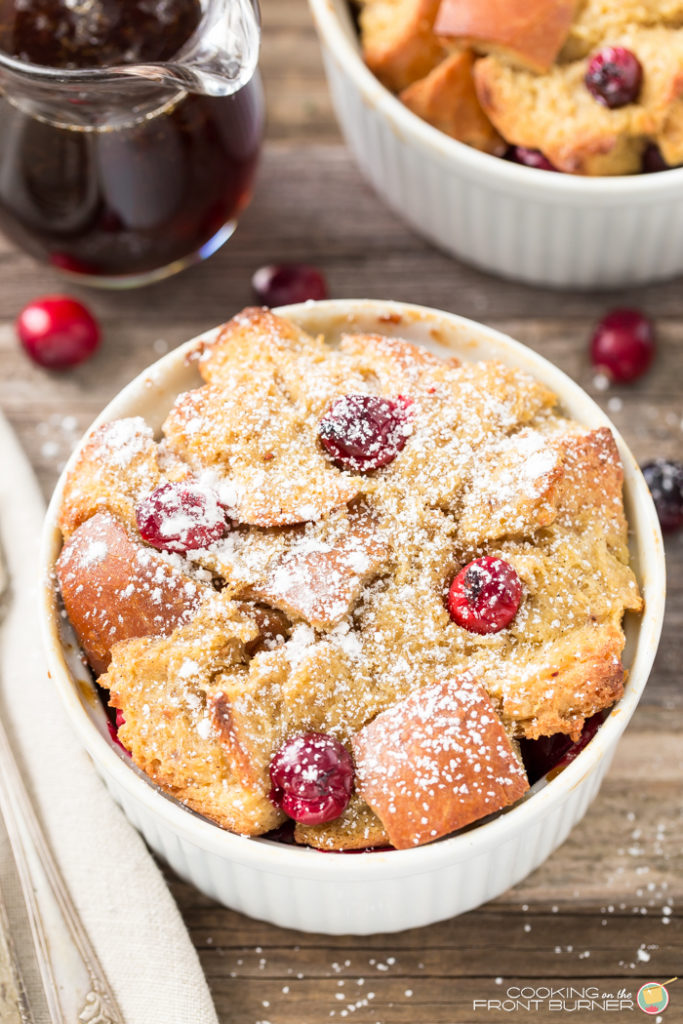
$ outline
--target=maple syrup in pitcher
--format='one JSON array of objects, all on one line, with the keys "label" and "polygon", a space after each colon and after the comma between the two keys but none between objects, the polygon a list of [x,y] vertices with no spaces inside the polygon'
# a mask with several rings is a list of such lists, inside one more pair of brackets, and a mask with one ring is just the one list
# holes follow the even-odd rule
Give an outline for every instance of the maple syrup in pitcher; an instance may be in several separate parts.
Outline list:
[{"label": "maple syrup in pitcher", "polygon": [[[93,283],[132,285],[161,277],[213,252],[232,233],[236,216],[248,201],[261,138],[263,107],[259,76],[253,76],[227,95],[204,93],[189,72],[185,89],[181,78],[170,84],[163,76],[164,68],[200,30],[204,13],[200,0],[0,0],[0,63],[4,72],[5,54],[19,70],[18,76],[0,77],[0,229],[36,257]],[[107,71],[103,87],[91,76],[85,81],[73,81],[83,69]],[[34,78],[23,74],[23,65],[33,66]],[[40,79],[41,69],[50,69],[47,80]],[[127,68],[140,77],[129,81]],[[108,71],[124,72],[119,79]]]}]

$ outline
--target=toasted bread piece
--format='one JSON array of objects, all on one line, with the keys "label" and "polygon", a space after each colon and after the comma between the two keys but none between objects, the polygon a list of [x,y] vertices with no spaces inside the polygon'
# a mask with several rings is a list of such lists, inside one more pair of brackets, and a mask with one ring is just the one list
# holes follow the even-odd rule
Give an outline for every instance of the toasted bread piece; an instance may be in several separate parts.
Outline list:
[{"label": "toasted bread piece", "polygon": [[[622,695],[625,673],[620,659],[625,641],[621,625],[624,610],[641,611],[642,601],[634,575],[628,565],[626,526],[621,495],[623,470],[611,432],[604,427],[594,431],[573,433],[554,442],[562,458],[562,473],[554,489],[555,516],[535,537],[533,545],[513,535],[490,552],[504,558],[515,568],[524,586],[523,602],[517,615],[505,632],[479,638],[456,628],[452,646],[463,649],[463,665],[475,663],[483,683],[501,711],[504,722],[513,735],[531,738],[562,732],[578,737],[585,719],[613,703]],[[457,550],[462,565],[476,553],[466,546]]]},{"label": "toasted bread piece", "polygon": [[657,136],[657,144],[666,163],[671,166],[680,166],[683,162],[683,99],[677,99],[672,102]]},{"label": "toasted bread piece", "polygon": [[170,637],[135,639],[115,645],[109,670],[100,682],[110,690],[110,704],[122,711],[125,722],[118,735],[138,766],[163,788],[192,809],[232,831],[257,836],[275,827],[285,819],[269,801],[267,787],[253,780],[246,786],[232,770],[220,733],[214,726],[206,695],[215,674],[248,660],[244,646],[258,636],[254,624],[235,603],[213,592],[190,622],[178,628]]},{"label": "toasted bread piece", "polygon": [[297,823],[293,833],[296,842],[322,850],[336,851],[351,850],[362,850],[370,848],[384,847],[389,845],[389,838],[383,825],[367,804],[354,792],[346,809],[338,818],[320,826],[308,826]]},{"label": "toasted bread piece", "polygon": [[358,373],[352,361],[338,359],[336,354],[320,337],[314,338],[290,322],[264,308],[250,307],[238,314],[222,327],[214,343],[205,349],[199,363],[199,369],[207,383],[219,385],[225,389],[241,392],[252,387],[257,377],[265,385],[273,381],[289,404],[302,416],[311,420],[319,418],[336,397],[354,391],[368,391],[366,376],[362,369]]},{"label": "toasted bread piece", "polygon": [[245,596],[251,587],[263,580],[271,563],[283,555],[305,535],[306,528],[303,524],[289,527],[262,529],[254,527],[239,526],[230,530],[223,539],[206,549],[188,553],[192,560],[221,579],[232,597]]},{"label": "toasted bread piece", "polygon": [[463,827],[516,801],[528,788],[527,778],[492,703],[482,687],[467,677],[428,684],[378,717],[352,739],[357,772],[357,786],[361,795],[381,820],[393,846],[402,849],[424,844]]},{"label": "toasted bread piece", "polygon": [[578,432],[565,437],[559,443],[563,464],[563,476],[560,499],[564,523],[569,527],[596,525],[606,542],[607,549],[615,554],[624,564],[628,564],[627,527],[622,498],[623,470],[618,449],[611,431],[607,428],[599,428],[589,432]]},{"label": "toasted bread piece", "polygon": [[106,423],[92,431],[67,477],[59,517],[59,525],[64,537],[68,538],[75,529],[97,512],[106,511],[117,517],[130,527],[135,529],[135,506],[142,496],[155,488],[159,482],[161,474],[152,430],[140,416]]},{"label": "toasted bread piece", "polygon": [[393,92],[398,92],[429,73],[445,55],[443,44],[435,36],[433,26],[440,0],[362,0],[359,22],[364,60],[368,66],[382,83]]},{"label": "toasted bread piece", "polygon": [[[407,395],[415,400],[410,407],[413,435],[397,460],[383,471],[383,490],[381,500],[385,497],[395,505],[406,490],[418,495],[423,505],[460,513],[464,485],[471,475],[479,452],[490,437],[510,434],[552,407],[556,398],[549,390],[526,374],[496,362],[456,365],[446,363],[426,370],[418,388],[407,388]],[[429,459],[425,458],[425,450],[429,450]]]},{"label": "toasted bread piece", "polygon": [[560,55],[560,60],[564,62],[579,59],[599,48],[603,43],[617,37],[627,29],[636,26],[650,28],[662,27],[679,28],[683,25],[683,0],[581,0],[570,29],[569,35]]},{"label": "toasted bread piece", "polygon": [[359,483],[355,478],[336,469],[324,455],[317,442],[316,423],[312,423],[282,392],[273,377],[253,377],[249,387],[246,379],[242,388],[229,388],[213,384],[180,395],[169,414],[163,428],[169,447],[197,471],[208,468],[214,472],[221,500],[239,522],[265,527],[278,526],[316,520],[347,503],[359,493]]},{"label": "toasted bread piece", "polygon": [[[232,383],[236,376],[241,374],[245,366],[264,368],[271,373],[287,374],[288,369],[303,363],[310,369],[311,364],[324,361],[328,351],[321,338],[314,338],[290,321],[274,314],[266,307],[247,307],[220,328],[215,340],[204,348],[197,367],[206,383],[221,384]],[[296,384],[296,375],[292,373],[292,381]]]},{"label": "toasted bread piece", "polygon": [[578,740],[586,719],[615,703],[623,695],[625,674],[620,658],[624,643],[623,632],[609,621],[600,624],[590,623],[548,640],[525,666],[520,658],[503,674],[492,672],[487,675],[487,688],[498,704],[503,721],[514,736],[534,739],[559,733],[569,734],[573,740]]},{"label": "toasted bread piece", "polygon": [[537,430],[525,429],[490,446],[481,454],[479,472],[474,474],[464,497],[458,524],[458,536],[462,545],[492,540],[508,535],[531,536],[536,531],[552,522],[557,515],[559,484],[564,475],[561,454],[557,445]]},{"label": "toasted bread piece", "polygon": [[424,78],[413,83],[400,93],[399,97],[405,106],[428,123],[455,139],[482,151],[498,155],[504,153],[506,144],[483,111],[477,96],[472,73],[474,58],[471,51],[465,50],[450,55],[440,63]]},{"label": "toasted bread piece", "polygon": [[273,756],[284,740],[286,727],[283,709],[283,695],[290,669],[288,662],[281,650],[264,651],[253,658],[246,671],[220,672],[207,689],[207,705],[214,726],[222,741],[224,754],[231,770],[245,786],[256,786],[267,793],[269,784],[269,767]]},{"label": "toasted bread piece", "polygon": [[246,597],[262,601],[285,612],[290,619],[303,620],[316,629],[332,628],[351,611],[364,586],[376,573],[383,564],[389,549],[388,543],[378,530],[376,520],[366,511],[361,510],[341,520],[339,529],[326,539],[305,536],[284,554],[270,563],[264,578],[244,591]]},{"label": "toasted bread piece", "polygon": [[560,171],[588,175],[614,175],[640,172],[643,150],[650,140],[660,144],[667,161],[673,163],[683,160],[677,108],[683,87],[683,31],[664,28],[630,28],[604,42],[628,48],[639,58],[644,70],[643,83],[637,102],[612,110],[597,102],[585,86],[588,58],[555,66],[544,76],[517,69],[496,57],[488,57],[476,63],[474,74],[478,96],[483,108],[497,129],[510,143],[540,150]]},{"label": "toasted bread piece", "polygon": [[121,522],[107,513],[100,512],[77,528],[64,545],[56,565],[57,575],[66,611],[93,671],[99,675],[109,664],[112,647],[118,642],[134,637],[168,634],[191,616],[208,586],[192,579],[154,550],[131,538]]},{"label": "toasted bread piece", "polygon": [[354,676],[353,650],[358,648],[353,641],[343,641],[352,634],[339,632],[319,641],[311,627],[299,623],[293,629],[287,642],[272,650],[266,650],[253,657],[246,670],[225,671],[216,675],[208,692],[207,700],[232,770],[247,784],[250,780],[266,787],[272,758],[286,738],[305,732],[331,733],[345,742],[367,721],[386,705],[386,695],[360,686]]},{"label": "toasted bread piece", "polygon": [[317,422],[332,398],[345,391],[335,360],[322,341],[314,339],[294,325],[264,309],[250,307],[223,326],[215,342],[207,347],[200,359],[200,369],[208,383],[203,387],[180,395],[163,426],[166,448],[198,471],[211,469],[222,500],[239,522],[262,527],[285,526],[318,519],[347,503],[359,493],[359,481],[335,468],[317,443]]},{"label": "toasted bread piece", "polygon": [[[343,334],[340,343],[340,351],[352,357],[365,373],[372,374],[376,379],[383,394],[395,395],[402,392],[411,393],[416,387],[420,389],[433,384],[432,373],[443,369],[444,361],[423,347],[415,345],[401,338],[375,334]],[[445,362],[454,368],[460,364],[455,357]]]},{"label": "toasted bread piece", "polygon": [[441,0],[434,27],[436,35],[455,40],[463,44],[501,55],[508,59],[538,72],[548,71],[566,41],[579,0]]}]

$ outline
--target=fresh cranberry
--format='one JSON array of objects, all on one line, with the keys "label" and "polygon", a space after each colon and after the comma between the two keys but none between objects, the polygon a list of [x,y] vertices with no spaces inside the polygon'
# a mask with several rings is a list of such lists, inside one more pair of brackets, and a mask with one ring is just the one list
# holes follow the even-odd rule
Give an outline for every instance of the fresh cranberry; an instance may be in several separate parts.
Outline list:
[{"label": "fresh cranberry", "polygon": [[670,169],[670,165],[664,159],[660,149],[656,144],[650,143],[646,148],[642,157],[641,172],[647,174],[652,173],[656,173]]},{"label": "fresh cranberry", "polygon": [[637,99],[642,83],[643,70],[639,60],[631,51],[623,47],[606,46],[590,58],[585,78],[586,87],[596,100],[611,109],[618,108],[633,102]]},{"label": "fresh cranberry", "polygon": [[107,727],[111,738],[115,744],[129,756],[131,756],[130,752],[122,743],[118,735],[118,731],[121,726],[125,724],[125,719],[120,709],[116,709],[115,725],[110,719],[107,719]]},{"label": "fresh cranberry", "polygon": [[392,462],[404,447],[410,432],[409,399],[399,395],[395,400],[367,394],[351,394],[337,398],[319,423],[319,436],[322,444],[330,456],[345,468],[353,471],[368,472],[385,466]]},{"label": "fresh cranberry", "polygon": [[16,322],[16,328],[20,341],[30,357],[41,366],[52,369],[66,369],[77,365],[90,357],[97,348],[100,338],[99,326],[87,308],[79,302],[67,296],[56,295],[39,298],[23,308]]},{"label": "fresh cranberry", "polygon": [[605,372],[616,382],[628,382],[636,379],[648,370],[655,351],[654,331],[651,321],[638,310],[618,309],[610,312],[599,322],[591,340],[591,358],[594,365]]},{"label": "fresh cranberry", "polygon": [[142,539],[159,550],[181,553],[191,550],[204,548],[224,536],[228,529],[226,514],[213,491],[192,482],[173,483],[167,481],[143,499],[136,508],[136,520]]},{"label": "fresh cranberry", "polygon": [[296,821],[309,825],[317,825],[337,818],[348,806],[354,778],[354,769],[351,756],[343,745],[333,737],[323,733],[308,733],[291,738],[274,755],[270,768],[272,786],[271,799],[283,812]]},{"label": "fresh cranberry", "polygon": [[557,172],[558,169],[538,150],[520,146],[511,146],[509,152],[508,159],[516,163],[541,170]]},{"label": "fresh cranberry", "polygon": [[521,601],[522,587],[517,573],[509,563],[499,557],[485,556],[469,563],[457,574],[450,587],[447,602],[448,610],[453,620],[468,631],[482,635],[499,632],[510,624],[517,612]]},{"label": "fresh cranberry", "polygon": [[661,459],[657,459],[642,465],[642,471],[651,493],[657,512],[661,526],[664,531],[671,531],[683,527],[683,462]]},{"label": "fresh cranberry", "polygon": [[285,264],[266,265],[257,270],[252,277],[252,287],[257,300],[266,306],[273,307],[314,300],[322,300],[327,298],[328,293],[325,279],[321,272],[314,267],[306,264]]}]

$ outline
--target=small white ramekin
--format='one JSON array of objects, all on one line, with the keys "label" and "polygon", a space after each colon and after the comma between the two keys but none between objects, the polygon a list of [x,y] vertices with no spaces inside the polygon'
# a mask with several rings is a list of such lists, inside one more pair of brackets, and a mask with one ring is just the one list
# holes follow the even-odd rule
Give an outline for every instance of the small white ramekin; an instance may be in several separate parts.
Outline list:
[{"label": "small white ramekin", "polygon": [[[642,616],[627,615],[625,663],[630,672],[624,696],[581,754],[550,783],[542,779],[518,805],[472,829],[418,849],[348,855],[327,853],[229,834],[167,796],[132,765],[108,737],[104,712],[69,625],[62,619],[52,577],[62,540],[56,523],[65,475],[59,482],[47,513],[42,556],[45,579],[42,619],[50,670],[70,719],[114,797],[149,844],[183,878],[227,906],[284,927],[331,934],[388,932],[425,925],[466,911],[502,893],[539,865],[566,837],[596,794],[621,734],[634,711],[648,677],[662,626],[665,584],[663,547],[656,514],[646,485],[631,453],[600,409],[576,384],[544,359],[500,333],[451,314],[391,302],[346,300],[297,305],[280,310],[313,334],[322,333],[333,342],[344,330],[399,335],[443,354],[456,354],[465,360],[493,357],[531,372],[559,395],[564,411],[588,427],[609,426],[614,431],[624,464],[626,512],[630,523],[633,564],[647,603]],[[124,416],[141,415],[157,430],[178,393],[201,384],[194,361],[187,358],[197,343],[197,338],[164,357],[126,387],[106,408],[94,425]]]},{"label": "small white ramekin", "polygon": [[589,178],[534,170],[480,152],[450,138],[413,114],[374,77],[362,60],[356,31],[350,17],[348,0],[309,0],[322,44],[323,57],[332,98],[341,128],[360,168],[386,203],[418,232],[448,252],[487,271],[534,284],[566,288],[597,289],[639,284],[672,277],[683,271],[683,168],[653,174],[604,178]]}]

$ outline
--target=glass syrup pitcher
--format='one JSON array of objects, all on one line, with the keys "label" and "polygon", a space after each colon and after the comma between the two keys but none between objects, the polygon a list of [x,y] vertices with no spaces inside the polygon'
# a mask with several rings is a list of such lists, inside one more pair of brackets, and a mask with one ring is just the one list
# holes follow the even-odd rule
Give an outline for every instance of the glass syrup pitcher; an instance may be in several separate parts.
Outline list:
[{"label": "glass syrup pitcher", "polygon": [[251,0],[0,0],[0,230],[33,256],[88,284],[116,287],[140,285],[175,272],[215,251],[232,233],[238,216],[249,200],[263,127],[263,98],[257,70],[259,39],[258,9]]}]

